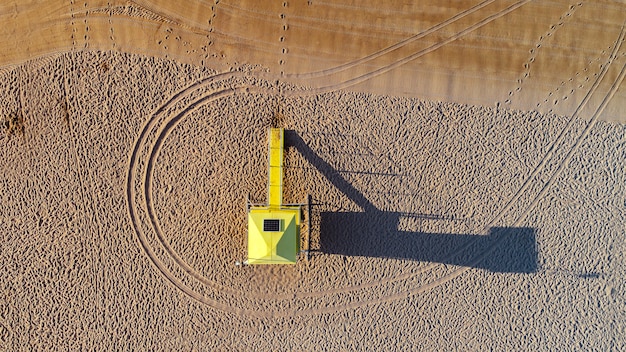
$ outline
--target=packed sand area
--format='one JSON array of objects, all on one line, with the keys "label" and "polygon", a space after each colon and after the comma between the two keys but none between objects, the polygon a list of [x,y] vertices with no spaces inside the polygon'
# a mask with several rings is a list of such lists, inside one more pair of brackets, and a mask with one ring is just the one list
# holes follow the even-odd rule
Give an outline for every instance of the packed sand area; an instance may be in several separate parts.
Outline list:
[{"label": "packed sand area", "polygon": [[[63,350],[237,351],[418,350],[525,350],[626,350],[626,43],[626,3],[622,1],[421,1],[393,3],[369,1],[159,1],[65,1],[0,1],[0,15],[3,22],[0,56],[0,187],[0,351]],[[267,182],[267,128],[285,127],[284,201],[290,203],[314,201],[303,222],[304,247],[311,251],[294,265],[236,266],[246,255],[246,200],[265,202]]]}]

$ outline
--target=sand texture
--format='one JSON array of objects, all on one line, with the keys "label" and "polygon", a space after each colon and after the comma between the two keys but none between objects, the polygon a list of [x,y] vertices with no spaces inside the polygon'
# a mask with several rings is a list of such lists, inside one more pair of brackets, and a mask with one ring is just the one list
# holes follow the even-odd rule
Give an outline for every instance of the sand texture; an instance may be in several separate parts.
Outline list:
[{"label": "sand texture", "polygon": [[[626,350],[626,35],[626,4],[622,1],[420,1],[391,4],[372,1],[194,1],[139,0],[133,1],[1,1],[3,40],[0,45],[0,351],[67,350],[198,351],[397,351],[481,351]],[[285,202],[299,203],[311,195],[314,205],[302,224],[310,257],[290,266],[235,266],[246,254],[246,198],[262,203],[266,198],[267,129],[271,124],[285,128]]]}]

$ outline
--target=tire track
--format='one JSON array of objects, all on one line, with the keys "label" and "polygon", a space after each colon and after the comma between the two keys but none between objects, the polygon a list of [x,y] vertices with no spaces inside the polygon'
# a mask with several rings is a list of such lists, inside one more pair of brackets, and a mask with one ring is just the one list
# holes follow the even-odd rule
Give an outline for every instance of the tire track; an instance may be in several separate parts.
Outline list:
[{"label": "tire track", "polygon": [[[317,92],[324,92],[351,86],[398,67],[427,53],[437,49],[492,21],[533,0],[525,0],[512,5],[504,10],[490,16],[445,41],[421,51],[416,55],[412,55],[397,62],[351,80],[342,82],[333,86],[319,88]],[[337,68],[338,72],[358,65],[366,61],[374,59],[429,34],[435,33],[446,26],[483,8],[495,2],[495,0],[485,0],[416,36],[408,39],[381,51],[360,59],[353,63],[348,63]],[[162,13],[143,1],[134,0],[129,2],[146,15],[134,17],[138,18],[155,20],[176,25],[183,30],[189,31],[195,34],[206,36],[207,28],[188,25],[176,19],[175,14]],[[126,7],[115,6],[87,8],[82,16],[88,34],[87,17],[92,14],[102,14],[108,17],[107,21],[112,21],[112,15],[124,14],[118,8],[126,9]],[[70,0],[70,19],[72,43],[72,50],[76,50],[76,25],[75,0]],[[312,77],[329,75],[324,71],[323,73],[311,73]],[[284,76],[295,78],[308,78],[305,76],[291,76],[287,74]],[[87,36],[84,42],[85,48],[89,45]],[[228,36],[227,32],[220,35]]]},{"label": "tire track", "polygon": [[[192,289],[174,275],[154,251],[150,245],[149,240],[139,224],[140,217],[137,213],[136,197],[134,184],[137,180],[136,170],[139,163],[139,152],[141,143],[137,142],[131,157],[128,177],[127,190],[129,213],[133,226],[138,235],[141,244],[150,259],[157,268],[174,285],[190,297],[213,308],[232,313],[239,313],[244,312],[249,315],[258,316],[282,316],[319,314],[343,310],[352,306],[380,303],[369,299],[359,300],[349,305],[337,305],[322,309],[314,308],[279,313],[283,310],[253,310],[233,307],[210,300]],[[151,179],[156,159],[163,141],[167,138],[169,131],[183,118],[187,116],[201,104],[213,101],[233,95],[235,91],[231,87],[223,90],[210,93],[190,103],[186,109],[176,115],[174,119],[167,121],[165,128],[161,128],[157,140],[150,150],[150,158],[147,164],[145,174],[138,185],[143,185],[143,191],[146,198],[145,209],[149,215],[151,226],[156,233],[159,241],[176,263],[195,279],[214,289],[229,293],[235,296],[241,296],[241,292],[229,289],[205,278],[182,260],[168,244],[156,218],[152,201]],[[261,294],[246,295],[246,298],[263,299],[266,306],[272,306],[278,304],[280,300],[298,300],[327,297],[331,294],[338,295],[380,286],[382,284],[390,284],[415,277],[419,274],[436,267],[434,263],[422,268],[416,272],[389,280],[344,288],[314,292],[278,295],[269,300]],[[140,136],[139,141],[147,140],[147,133],[152,130],[161,113],[167,110],[167,102],[154,114],[154,118],[146,124]],[[178,102],[193,91],[206,83],[214,80],[215,76],[200,84],[196,84],[184,90],[171,98],[168,102]],[[457,276],[452,275],[448,279],[442,278],[437,280],[437,284],[448,281]],[[399,299],[397,294],[382,298],[386,300]],[[434,286],[430,282],[422,291]],[[244,87],[238,91],[247,91]],[[224,77],[233,76],[227,73]],[[262,90],[254,89],[252,90],[262,92]]]},{"label": "tire track", "polygon": [[[626,75],[626,65],[624,65],[618,77],[611,87],[609,91],[587,125],[583,133],[580,135],[575,144],[568,152],[565,159],[559,165],[557,169],[530,204],[527,206],[525,211],[513,222],[512,226],[517,227],[521,225],[524,220],[543,198],[554,182],[571,160],[572,157],[585,139],[597,121],[599,116],[603,111],[618,90]],[[472,266],[477,265],[490,255],[504,239],[507,236],[503,236],[486,249],[472,264]],[[462,272],[469,270],[469,268],[465,268]]]},{"label": "tire track", "polygon": [[[150,224],[161,244],[165,249],[170,257],[190,275],[195,279],[208,286],[220,291],[225,291],[235,296],[241,296],[241,292],[218,284],[205,278],[180,258],[169,245],[156,219],[151,195],[152,191],[152,176],[156,160],[163,142],[171,130],[181,120],[197,109],[204,103],[208,103],[232,96],[241,92],[251,92],[249,87],[229,87],[221,90],[213,91],[192,102],[172,119],[167,121],[164,128],[160,128],[157,140],[150,149],[148,162],[145,168],[145,173],[139,182],[143,189],[146,203],[145,208],[150,219]],[[140,158],[139,153],[142,142],[138,142],[135,147],[131,156],[127,185],[128,209],[133,227],[137,233],[142,247],[158,270],[175,286],[190,297],[213,308],[232,313],[246,312],[246,314],[262,317],[281,316],[290,316],[287,312],[281,313],[265,310],[247,310],[219,303],[214,300],[210,300],[195,291],[173,274],[164,262],[160,259],[151,246],[149,240],[140,225],[140,217],[137,210],[135,187],[138,177],[134,172],[138,169]],[[153,119],[146,124],[140,137],[140,141],[146,141],[148,132],[154,128],[154,121],[159,120],[159,114],[155,114]],[[178,97],[170,99],[170,101],[180,101],[185,94],[178,93]],[[294,295],[282,295],[283,300],[294,300]],[[197,84],[184,91],[187,93],[192,92],[191,88],[197,89],[202,85]],[[257,299],[265,298],[261,293],[250,297]],[[167,103],[157,111],[164,111]],[[274,296],[270,304],[278,300]],[[251,89],[255,91],[263,91],[260,89]]]},{"label": "tire track", "polygon": [[497,13],[486,17],[482,20],[451,36],[428,47],[388,65],[379,68],[362,75],[334,84],[311,89],[313,92],[320,93],[331,92],[329,91],[340,90],[350,87],[368,80],[402,66],[409,62],[438,49],[461,38],[471,32],[487,24],[512,12],[533,0],[524,0],[516,3]]},{"label": "tire track", "polygon": [[567,134],[567,132],[578,118],[583,109],[584,109],[606,75],[612,63],[618,56],[622,44],[626,35],[624,25],[614,45],[614,48],[609,58],[603,67],[600,73],[597,77],[592,86],[574,112],[568,123],[550,147],[548,151],[532,173],[525,181],[520,189],[516,193],[496,215],[496,216],[487,222],[487,227],[494,226],[504,216],[526,191],[538,174],[544,170],[549,160],[551,160],[557,149],[563,142]]},{"label": "tire track", "polygon": [[340,65],[330,69],[313,72],[297,74],[286,74],[285,77],[290,78],[314,78],[337,73],[362,64],[375,59],[391,52],[431,34],[436,32],[466,16],[479,10],[494,2],[496,0],[486,0],[466,10],[461,12],[445,21],[442,22],[420,33],[410,37],[384,49],[345,64]]},{"label": "tire track", "polygon": [[[135,173],[139,166],[139,152],[143,141],[147,140],[147,136],[162,113],[169,104],[181,101],[183,97],[187,95],[200,85],[212,82],[216,75],[199,83],[192,85],[175,95],[154,114],[152,119],[145,125],[136,143],[130,158],[127,179],[127,187],[128,209],[133,227],[138,236],[141,245],[151,261],[170,283],[179,289],[188,296],[210,307],[231,313],[237,313],[241,312],[237,308],[208,299],[193,290],[172,274],[164,262],[162,262],[153,250],[149,243],[148,239],[141,228],[136,204],[135,185],[136,177]],[[229,92],[219,91],[211,96],[218,97],[225,96]],[[141,179],[140,184],[145,183],[145,179]]]},{"label": "tire track", "polygon": [[592,116],[585,129],[572,148],[567,154],[565,158],[551,177],[542,188],[537,196],[525,212],[520,217],[517,222],[518,223],[527,216],[530,212],[545,195],[556,179],[561,173],[566,166],[568,166],[571,159],[574,154],[588,135],[590,131],[597,121],[599,117],[620,87],[626,75],[626,65],[624,65],[621,70],[619,75],[600,105]]},{"label": "tire track", "polygon": [[[497,18],[501,17],[518,8],[529,1],[522,1],[495,15],[489,16],[476,24],[460,32],[456,35],[434,45],[410,56],[393,64],[371,72],[370,73],[339,84],[318,89],[312,89],[317,93],[321,93],[329,91],[339,90],[361,82],[370,78],[374,75],[386,72],[426,53],[435,50],[444,45],[464,35]],[[580,112],[584,107],[597,88],[608,69],[608,65],[605,65],[602,73],[598,78],[577,109],[569,124],[563,130],[540,165],[536,168],[533,174],[535,176],[544,168],[547,161],[555,150],[555,146],[562,141],[566,134],[566,132],[573,123]],[[528,182],[532,177],[532,175],[517,193],[515,198],[519,199],[528,186]],[[513,203],[512,201],[506,205],[504,210],[500,211],[498,217],[502,217],[509,210]],[[497,241],[487,248],[487,252],[492,251],[501,241]],[[617,41],[621,46],[623,39],[624,31],[623,28]],[[466,245],[450,256],[451,257],[457,255],[470,245]],[[491,227],[499,219],[493,219],[487,227]],[[478,264],[484,259],[484,255],[473,264]],[[425,268],[421,272],[428,270],[435,266],[434,264]],[[614,50],[612,57],[614,59],[618,50]],[[363,285],[367,287],[372,287],[378,284]],[[409,279],[415,276],[412,274],[408,274]],[[462,273],[470,268],[463,268]],[[522,222],[519,218],[516,223]],[[337,290],[343,293],[345,290]],[[609,63],[614,60],[609,59]]]},{"label": "tire track", "polygon": [[[151,249],[148,240],[143,232],[139,232],[142,246],[147,252],[152,261],[171,283],[178,287],[190,297],[209,306],[232,313],[243,313],[255,316],[282,316],[318,314],[330,313],[352,308],[381,303],[409,297],[444,284],[468,271],[471,267],[463,267],[418,288],[413,290],[409,290],[375,299],[357,300],[351,303],[343,304],[321,308],[314,308],[292,311],[283,314],[264,310],[252,310],[233,307],[229,305],[220,304],[213,300],[208,300],[185,284],[169,271],[167,267]],[[200,98],[190,103],[188,107],[177,115],[175,119],[167,122],[166,128],[160,129],[160,134],[150,153],[150,159],[147,166],[143,184],[146,200],[146,206],[150,219],[151,225],[157,234],[162,245],[166,246],[167,242],[159,226],[154,212],[151,195],[151,177],[158,152],[162,143],[167,137],[168,131],[175,126],[177,122],[197,108],[200,104],[233,95],[232,87]],[[432,264],[427,267],[399,278],[395,278],[386,282],[374,282],[356,287],[350,287],[345,289],[329,290],[312,293],[282,295],[280,298],[275,296],[270,303],[274,304],[281,299],[299,300],[307,298],[317,298],[326,297],[330,294],[337,294],[350,292],[366,288],[374,288],[383,284],[389,284],[397,281],[415,278],[419,274],[437,266]],[[222,288],[203,277],[179,258],[174,258],[178,265],[182,265],[186,272],[190,274],[197,280],[213,286],[217,289]],[[496,248],[499,243],[496,242],[474,261],[476,265]],[[174,96],[170,101],[178,101],[193,89],[199,88],[197,84]],[[132,194],[133,190],[130,186],[129,191],[129,200],[134,199]],[[134,220],[133,225],[138,233],[140,229]],[[176,257],[175,253],[170,247],[168,253]],[[152,124],[149,123],[143,131],[148,131]],[[164,112],[167,104],[157,111]],[[132,206],[130,206],[131,218],[133,211]],[[241,293],[228,290],[232,294]],[[136,146],[135,152],[139,150]],[[456,252],[461,252],[463,248]]]},{"label": "tire track", "polygon": [[[562,172],[566,166],[568,166],[571,159],[587,136],[608,104],[619,89],[626,76],[626,63],[622,68],[618,76],[611,86],[609,90],[587,124],[584,130],[573,145],[555,171],[542,187],[539,193],[533,199],[533,200],[511,225],[516,228],[521,225],[524,220],[543,198],[554,182]],[[609,66],[617,56],[620,47],[624,40],[626,24],[625,22],[615,46],[616,48],[612,55],[614,59],[609,61],[605,67]],[[505,236],[495,242],[475,261],[474,265],[478,264],[494,251],[501,242]],[[602,79],[598,78],[595,83],[597,83]],[[579,107],[578,112],[583,107]],[[563,131],[568,130],[566,127]],[[574,120],[573,117],[570,122]]]},{"label": "tire track", "polygon": [[[599,117],[620,87],[626,76],[626,63],[622,68],[617,78],[611,86],[609,91],[605,96],[602,102],[593,115],[582,134],[578,137],[575,144],[568,152],[565,158],[559,165],[557,169],[535,197],[533,201],[526,209],[513,223],[513,227],[520,226],[523,221],[543,198],[554,182],[568,164],[597,121]],[[485,251],[466,267],[459,268],[448,275],[413,290],[392,295],[370,302],[356,302],[344,306],[345,309],[356,308],[371,304],[377,304],[407,298],[437,287],[446,283],[470,270],[470,268],[476,266],[491,254],[503,240],[507,236],[503,236],[486,249]],[[333,313],[338,309],[332,308],[323,308],[320,313]],[[619,41],[620,46],[623,41],[624,33],[624,28],[623,26]]]},{"label": "tire track", "polygon": [[[582,134],[580,135],[575,144],[568,152],[565,159],[559,165],[557,169],[554,173],[524,212],[513,222],[512,227],[517,227],[521,225],[523,221],[543,198],[554,182],[571,160],[572,157],[585,139],[597,121],[599,117],[620,87],[626,76],[626,63],[622,68],[618,77],[613,83],[609,91],[591,118]],[[408,293],[406,296],[401,294],[396,295],[397,299],[407,298],[444,284],[461,275],[473,267],[478,265],[493,252],[506,236],[502,236],[490,246],[467,267],[456,270],[449,275]],[[623,40],[624,27],[622,28],[620,46]],[[386,297],[381,303],[394,299],[386,299],[392,297]]]},{"label": "tire track", "polygon": [[[136,206],[134,203],[136,198],[134,186],[134,182],[138,176],[135,173],[138,168],[140,147],[148,140],[148,135],[160,119],[165,118],[162,116],[168,107],[173,106],[179,103],[188,96],[199,89],[206,87],[220,79],[228,79],[235,75],[232,71],[227,73],[218,74],[191,85],[174,95],[154,113],[152,118],[146,123],[137,140],[129,161],[129,172],[127,176],[127,194],[129,201],[129,209],[132,221],[135,224],[138,218],[135,211]],[[157,257],[150,250],[149,255],[153,262],[161,269],[163,265]],[[136,227],[136,232],[141,233],[140,228]],[[214,92],[211,94],[220,94],[220,91]],[[149,246],[146,241],[142,246]],[[140,181],[145,183],[145,178]],[[142,235],[142,241],[146,237]]]},{"label": "tire track", "polygon": [[142,179],[143,189],[146,204],[145,205],[150,221],[152,227],[159,241],[173,260],[189,274],[195,279],[208,286],[234,294],[238,293],[229,287],[217,284],[213,281],[207,279],[182,259],[170,245],[163,232],[156,217],[154,207],[152,195],[152,182],[154,167],[164,141],[166,140],[172,130],[178,123],[181,119],[185,118],[198,109],[203,103],[208,103],[232,96],[238,93],[245,92],[247,87],[238,87],[236,88],[227,88],[209,93],[194,101],[192,103],[173,118],[167,122],[156,138],[157,139],[150,149],[146,169]]},{"label": "tire track", "polygon": [[[533,0],[523,0],[515,3],[500,11],[486,17],[484,19],[446,39],[395,62],[360,76],[336,84],[323,87],[314,88],[311,92],[322,93],[343,89],[352,86],[399,67],[407,63],[444,46],[489,23],[510,13]],[[383,50],[352,62],[331,69],[311,73],[297,74],[291,74],[285,73],[283,77],[297,79],[316,78],[326,76],[349,69],[382,56],[433,33],[439,31],[445,27],[495,2],[495,0],[486,0],[415,36],[409,38]],[[182,29],[187,29],[194,33],[198,34],[206,32],[206,29],[181,24],[180,21],[174,19],[171,14],[161,12],[145,4],[133,0],[132,3],[141,8],[145,11],[150,12],[175,24]],[[227,32],[220,35],[228,36]]]},{"label": "tire track", "polygon": [[[592,128],[602,112],[619,88],[626,75],[626,64],[622,69],[618,77],[587,125],[585,130],[578,138],[575,144],[568,152],[565,159],[561,162],[555,172],[527,208],[513,223],[513,227],[519,226],[522,222],[543,197],[553,183],[570,160]],[[476,266],[484,260],[488,255],[492,253],[503,240],[502,237],[491,245],[468,266],[459,269],[444,277],[438,279],[433,282],[414,290],[410,290],[406,292],[385,297],[374,301],[364,302],[355,302],[344,307],[348,308],[354,308],[372,304],[381,303],[409,297],[444,284],[468,271],[470,268]],[[619,49],[624,40],[624,25],[616,42],[615,49],[607,63],[603,68],[603,74],[599,76],[594,85],[576,111],[576,116],[571,119],[569,124],[564,129],[560,135],[559,139],[565,135],[565,131],[572,125],[577,116],[587,103],[608,70],[608,68],[618,55]],[[506,211],[510,210],[511,202],[509,202],[504,210],[499,213],[501,218]],[[534,173],[536,175],[547,164],[543,161]],[[525,184],[517,194],[518,199],[528,186]],[[464,246],[454,253],[451,257],[458,254],[469,246]],[[553,143],[550,152],[554,151],[554,147],[558,142]],[[487,227],[492,227],[495,222],[495,218]],[[334,311],[332,307],[324,310],[327,313],[329,309]],[[435,266],[434,264],[424,269],[428,269]],[[543,160],[547,161],[547,155]]]},{"label": "tire track", "polygon": [[[157,235],[159,241],[174,260],[180,266],[197,280],[209,286],[235,294],[239,293],[230,288],[215,283],[205,278],[178,256],[168,243],[166,239],[155,215],[154,207],[151,194],[152,192],[152,178],[155,162],[161,148],[163,142],[167,137],[172,128],[174,128],[182,118],[186,117],[202,104],[230,96],[238,92],[246,91],[247,88],[240,87],[234,90],[230,88],[221,91],[211,92],[208,96],[204,96],[191,102],[188,107],[179,113],[161,129],[156,142],[152,147],[148,161],[146,173],[143,179],[144,189],[143,189],[146,199],[146,208],[149,215],[151,224]],[[215,76],[201,83],[194,85],[179,93],[163,106],[154,114],[154,118],[145,127],[140,139],[143,140],[147,132],[154,127],[154,122],[170,103],[174,103],[180,101],[186,96],[210,82],[216,81],[217,77]],[[138,159],[139,142],[133,154],[130,169],[135,169]],[[129,184],[128,193],[131,200],[135,199],[133,186],[131,188],[132,180],[137,176],[131,175]],[[286,294],[284,295],[274,296],[274,299],[293,299],[293,294]],[[233,73],[223,74],[222,77],[234,77]],[[156,262],[160,260],[151,253],[151,259]],[[253,298],[263,298],[263,295],[252,295]],[[252,89],[258,92],[268,92],[258,89]],[[164,268],[163,264],[158,264],[159,269]],[[135,214],[131,214],[132,218],[136,218]],[[149,245],[146,241],[145,245]]]},{"label": "tire track", "polygon": [[[152,198],[152,178],[155,164],[163,143],[167,138],[171,130],[184,118],[188,116],[196,110],[203,104],[208,103],[232,96],[238,93],[244,92],[248,93],[252,92],[275,93],[271,90],[241,86],[225,88],[220,90],[212,91],[189,103],[187,107],[165,123],[164,127],[159,129],[157,140],[151,147],[145,172],[139,185],[142,185],[145,202],[144,208],[148,214],[151,226],[156,234],[158,240],[170,257],[188,274],[201,283],[216,290],[240,296],[241,292],[207,279],[181,258],[169,244],[160,226],[154,210]],[[167,107],[180,101],[193,92],[204,87],[220,78],[225,79],[235,77],[237,73],[231,72],[213,76],[199,83],[193,85],[178,93],[162,106],[157,111],[143,129],[139,141],[147,140],[146,134],[156,126],[155,121],[163,118],[159,115],[165,111]],[[136,204],[134,202],[136,196],[133,184],[138,177],[133,172],[129,171],[127,186],[127,195],[129,199],[129,210],[136,232],[140,232],[140,239],[143,248],[150,247],[149,241],[137,224]],[[161,272],[168,277],[169,281],[178,286],[185,285],[173,275],[152,249],[147,254]],[[131,158],[130,170],[137,170],[139,158],[138,154],[141,142],[137,142]],[[273,297],[273,299],[293,299],[293,293]],[[248,294],[249,297],[256,299],[265,299],[264,294]],[[189,290],[189,287],[181,288],[184,292]]]},{"label": "tire track", "polygon": [[[320,309],[315,309],[314,313],[320,313],[335,312],[340,310],[358,307],[371,304],[377,304],[383,302],[405,298],[425,291],[446,283],[447,282],[457,277],[469,269],[470,268],[463,268],[463,269],[455,271],[448,276],[436,280],[428,284],[415,289],[414,291],[408,291],[388,296],[386,296],[382,299],[374,301],[360,302],[351,303],[335,307]],[[243,313],[248,313],[248,310],[240,309],[229,305],[225,305],[213,300],[210,300],[194,291],[177,278],[172,273],[172,277],[165,276],[172,284],[180,288],[186,294],[190,297],[210,306],[214,308],[238,314]],[[149,256],[152,252],[152,257],[157,261],[152,263],[165,274],[162,268],[167,271],[167,265],[158,258],[150,246],[145,233],[141,232],[141,226],[136,220],[133,215],[139,215],[136,209],[132,208],[131,203],[131,198],[133,202],[136,200],[135,187],[131,188],[127,188],[127,194],[129,201],[129,214],[136,232],[145,239],[145,243],[140,239],[141,245]],[[176,103],[180,101],[196,90],[197,87],[193,88],[189,87],[173,96],[168,102],[176,101]],[[200,102],[196,101],[197,104],[203,103],[207,103],[230,96],[230,92],[222,91],[215,91],[210,94],[223,94],[223,96],[213,96],[213,98],[205,97],[207,100]],[[160,145],[156,147],[157,143],[162,143],[158,140],[151,150],[151,155],[155,155],[154,159],[151,159],[152,163],[150,167],[150,172],[145,174],[150,175],[159,151],[154,148],[160,149]],[[151,195],[152,188],[146,182],[152,182],[143,178],[144,191],[147,195]],[[140,149],[137,144],[130,157],[131,162],[128,164],[133,165],[133,158],[139,158],[138,154]],[[151,222],[155,220],[158,225],[158,221],[152,212],[150,215],[150,209],[152,209],[151,196],[150,197],[150,201],[147,209]],[[131,174],[133,168],[129,168],[128,180],[134,179],[135,181],[140,182],[136,174]],[[315,94],[315,92],[300,92],[302,93],[287,92],[286,95],[291,96],[310,94]],[[296,311],[296,315],[300,315],[311,314],[312,310]],[[369,288],[378,286],[380,283],[371,283],[370,285],[366,285],[359,288]],[[156,112],[161,114],[167,111],[167,105],[165,105]],[[275,316],[275,313],[265,314],[260,311],[259,316]],[[319,298],[326,295],[328,291],[324,291],[320,293]],[[139,165],[139,159],[135,159],[134,164],[137,168]],[[432,265],[419,273],[425,272],[428,269],[435,267],[437,265]],[[404,277],[415,277],[416,273],[412,273]],[[299,296],[298,298],[317,297],[319,296]],[[338,293],[350,292],[356,290],[355,289],[348,291],[338,291]],[[146,131],[149,132],[154,125],[149,128],[146,125]],[[219,75],[209,78],[217,80]],[[537,202],[534,202],[529,209],[535,206]],[[225,79],[230,74],[223,74]],[[489,248],[493,250],[497,246],[493,246]],[[294,298],[291,294],[289,297],[285,296],[286,298]],[[167,138],[167,135],[163,135],[163,139]],[[548,188],[547,184],[542,191]],[[559,170],[563,164],[561,164],[557,170]],[[402,279],[394,279],[394,281],[398,281]],[[140,137],[144,135],[143,130]],[[285,313],[285,316],[292,315]],[[539,198],[534,198],[538,202]],[[246,91],[244,87],[242,91]],[[593,116],[597,118],[597,114]],[[485,254],[480,258],[484,258]],[[71,25],[74,25],[73,20]],[[195,107],[190,107],[190,109],[195,108]],[[191,113],[192,109],[188,111]],[[146,134],[146,140],[148,138]],[[572,155],[574,153],[570,151]],[[519,218],[518,221],[522,221]],[[184,116],[179,117],[183,118]]]}]

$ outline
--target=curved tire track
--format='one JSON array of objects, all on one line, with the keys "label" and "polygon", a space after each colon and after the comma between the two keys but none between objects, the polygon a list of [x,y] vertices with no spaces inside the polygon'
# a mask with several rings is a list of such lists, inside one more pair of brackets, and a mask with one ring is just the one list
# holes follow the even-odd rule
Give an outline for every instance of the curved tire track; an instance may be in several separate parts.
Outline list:
[{"label": "curved tire track", "polygon": [[[163,275],[175,286],[190,297],[213,308],[222,310],[228,312],[239,312],[236,308],[213,301],[208,300],[203,296],[194,291],[186,285],[170,272],[166,264],[161,261],[150,245],[147,237],[141,227],[139,213],[141,209],[137,207],[136,201],[135,184],[137,177],[136,173],[139,166],[139,155],[143,142],[147,140],[149,131],[152,129],[167,107],[180,101],[201,86],[206,85],[221,77],[226,77],[230,74],[224,74],[222,75],[216,75],[188,87],[171,98],[153,114],[153,116],[144,127],[132,151],[129,162],[129,168],[127,176],[127,191],[128,209],[131,222],[142,247],[152,262]],[[146,182],[142,178],[140,184]]]}]

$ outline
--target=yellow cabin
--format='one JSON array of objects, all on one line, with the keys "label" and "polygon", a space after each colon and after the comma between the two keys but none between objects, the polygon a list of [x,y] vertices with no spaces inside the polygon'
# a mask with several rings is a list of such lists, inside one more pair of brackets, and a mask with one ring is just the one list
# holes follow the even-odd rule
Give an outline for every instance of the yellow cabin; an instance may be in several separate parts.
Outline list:
[{"label": "yellow cabin", "polygon": [[300,228],[301,210],[299,205],[282,205],[284,132],[283,128],[271,128],[269,132],[268,171],[268,204],[248,206],[248,215],[247,258],[244,264],[296,264],[300,249]]}]

